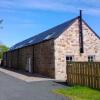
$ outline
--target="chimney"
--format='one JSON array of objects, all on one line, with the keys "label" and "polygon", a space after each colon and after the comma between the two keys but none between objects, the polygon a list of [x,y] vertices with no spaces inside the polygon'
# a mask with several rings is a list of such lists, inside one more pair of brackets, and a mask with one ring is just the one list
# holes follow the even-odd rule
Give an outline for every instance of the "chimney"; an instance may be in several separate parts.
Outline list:
[{"label": "chimney", "polygon": [[80,53],[84,53],[83,40],[83,33],[82,20],[82,10],[80,10],[79,23],[79,36],[80,48]]}]

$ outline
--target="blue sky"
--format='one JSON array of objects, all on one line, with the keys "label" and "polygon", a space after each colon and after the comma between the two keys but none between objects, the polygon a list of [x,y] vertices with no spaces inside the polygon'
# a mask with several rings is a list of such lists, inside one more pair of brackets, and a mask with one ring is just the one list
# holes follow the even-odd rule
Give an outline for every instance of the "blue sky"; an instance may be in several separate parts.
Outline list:
[{"label": "blue sky", "polygon": [[5,44],[10,47],[16,43],[28,38],[32,36],[48,29],[70,19],[75,17],[79,15],[79,9],[85,10],[83,12],[83,17],[89,25],[93,28],[96,33],[100,36],[100,0],[0,0],[0,19],[2,19],[4,20],[0,27],[4,26],[3,27],[3,29],[1,28],[0,31],[0,43],[1,41],[4,45]]}]

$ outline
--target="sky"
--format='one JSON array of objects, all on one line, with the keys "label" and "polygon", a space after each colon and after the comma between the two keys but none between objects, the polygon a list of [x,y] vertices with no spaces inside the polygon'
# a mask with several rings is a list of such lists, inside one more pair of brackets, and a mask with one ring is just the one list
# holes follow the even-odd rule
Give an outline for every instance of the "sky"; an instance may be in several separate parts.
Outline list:
[{"label": "sky", "polygon": [[82,9],[83,11],[83,18],[98,35],[100,36],[100,0],[0,0],[0,19],[4,19],[3,20],[2,24],[0,24],[0,43],[2,43],[10,47],[15,44],[42,32],[57,25],[62,23],[75,17],[79,15],[79,10]]}]

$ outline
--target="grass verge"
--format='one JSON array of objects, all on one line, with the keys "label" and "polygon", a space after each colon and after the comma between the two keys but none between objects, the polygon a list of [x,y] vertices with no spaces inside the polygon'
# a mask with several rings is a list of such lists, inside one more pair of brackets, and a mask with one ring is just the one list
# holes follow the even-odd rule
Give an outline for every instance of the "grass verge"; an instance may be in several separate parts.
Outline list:
[{"label": "grass verge", "polygon": [[100,100],[100,91],[88,88],[89,87],[76,86],[72,86],[74,87],[60,89],[57,89],[52,92],[54,92],[58,94],[61,94],[68,97],[72,100]]}]

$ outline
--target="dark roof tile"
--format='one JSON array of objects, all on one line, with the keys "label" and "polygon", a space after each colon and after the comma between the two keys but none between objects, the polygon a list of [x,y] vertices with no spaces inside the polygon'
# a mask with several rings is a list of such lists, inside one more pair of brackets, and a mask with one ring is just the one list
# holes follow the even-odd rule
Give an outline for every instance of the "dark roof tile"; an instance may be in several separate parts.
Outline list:
[{"label": "dark roof tile", "polygon": [[71,25],[72,25],[72,23],[79,17],[77,17],[64,23],[54,27],[46,31],[32,37],[21,42],[16,44],[10,48],[10,51],[21,48],[27,46],[36,44],[42,42],[46,40],[55,39],[56,38],[61,34]]}]

